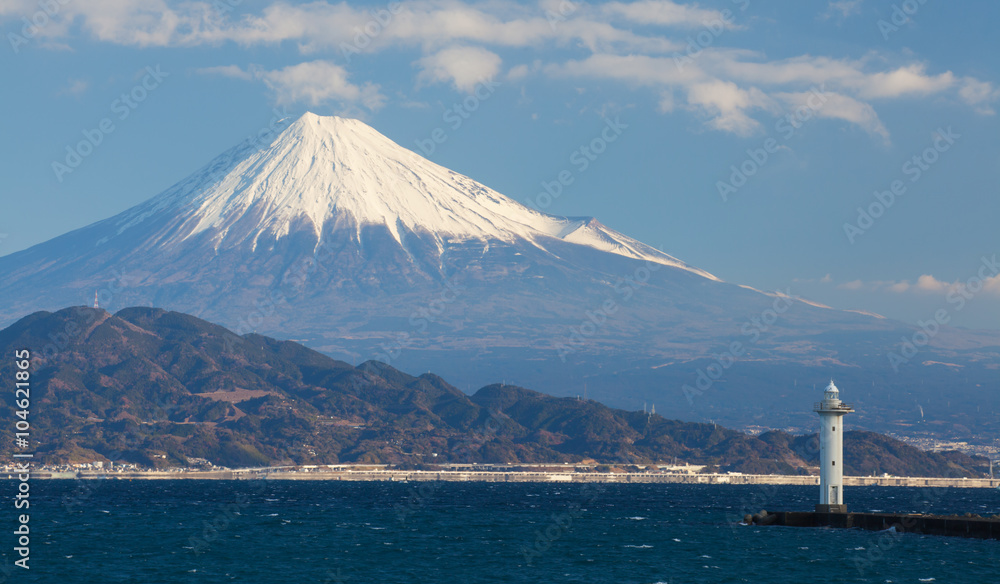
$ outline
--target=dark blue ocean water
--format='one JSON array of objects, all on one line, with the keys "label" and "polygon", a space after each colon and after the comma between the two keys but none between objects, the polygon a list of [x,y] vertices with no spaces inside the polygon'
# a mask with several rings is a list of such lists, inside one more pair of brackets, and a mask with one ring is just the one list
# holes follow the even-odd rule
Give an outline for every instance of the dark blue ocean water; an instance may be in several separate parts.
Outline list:
[{"label": "dark blue ocean water", "polygon": [[[849,530],[740,526],[742,514],[762,509],[810,510],[816,496],[816,487],[434,483],[356,483],[268,481],[106,481],[33,481],[30,572],[17,569],[4,581],[96,583],[239,582],[418,582],[423,583],[532,582],[602,583],[769,582],[954,582],[991,583],[1000,581],[1000,542]],[[1000,513],[1000,492],[993,490],[882,488],[850,488],[847,500],[853,510]],[[8,534],[1,552],[11,561],[16,517],[11,503],[9,513],[0,513],[0,530]],[[12,495],[17,484],[3,481],[0,486]]]}]

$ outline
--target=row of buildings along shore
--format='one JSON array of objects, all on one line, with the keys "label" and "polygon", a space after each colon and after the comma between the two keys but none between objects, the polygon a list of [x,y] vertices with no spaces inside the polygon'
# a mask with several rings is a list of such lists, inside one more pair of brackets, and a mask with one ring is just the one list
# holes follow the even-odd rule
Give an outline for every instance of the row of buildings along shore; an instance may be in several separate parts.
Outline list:
[{"label": "row of buildings along shore", "polygon": [[[815,486],[820,484],[820,477],[813,475],[756,475],[736,473],[661,472],[578,472],[571,464],[564,468],[542,465],[536,470],[525,469],[526,465],[517,465],[516,470],[502,465],[455,465],[468,467],[445,470],[400,470],[378,465],[340,465],[331,467],[322,466],[200,470],[186,469],[156,470],[106,470],[96,469],[74,470],[39,469],[30,471],[33,479],[73,479],[166,480],[189,479],[214,480],[298,480],[415,482],[438,481],[463,482],[546,482],[569,483],[637,483],[741,485],[794,485]],[[954,487],[973,488],[1000,488],[1000,479],[974,478],[902,477],[884,476],[843,476],[844,486]],[[0,477],[16,478],[17,470],[0,468]]]}]

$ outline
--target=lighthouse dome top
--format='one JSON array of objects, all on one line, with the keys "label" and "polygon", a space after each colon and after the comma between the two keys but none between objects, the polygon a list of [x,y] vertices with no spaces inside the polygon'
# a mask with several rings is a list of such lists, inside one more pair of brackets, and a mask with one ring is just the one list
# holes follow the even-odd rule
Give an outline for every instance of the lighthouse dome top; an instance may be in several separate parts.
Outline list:
[{"label": "lighthouse dome top", "polygon": [[834,383],[832,379],[825,389],[824,395],[824,399],[832,400],[835,399],[839,399],[839,390]]}]

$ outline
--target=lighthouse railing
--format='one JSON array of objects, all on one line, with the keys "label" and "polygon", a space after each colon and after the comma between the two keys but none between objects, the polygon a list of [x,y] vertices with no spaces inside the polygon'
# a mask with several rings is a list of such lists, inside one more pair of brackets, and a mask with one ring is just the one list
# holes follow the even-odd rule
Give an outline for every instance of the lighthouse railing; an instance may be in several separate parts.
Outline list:
[{"label": "lighthouse railing", "polygon": [[814,402],[814,411],[853,411],[854,409],[852,404],[845,403],[841,403],[836,405],[824,405],[824,402]]}]

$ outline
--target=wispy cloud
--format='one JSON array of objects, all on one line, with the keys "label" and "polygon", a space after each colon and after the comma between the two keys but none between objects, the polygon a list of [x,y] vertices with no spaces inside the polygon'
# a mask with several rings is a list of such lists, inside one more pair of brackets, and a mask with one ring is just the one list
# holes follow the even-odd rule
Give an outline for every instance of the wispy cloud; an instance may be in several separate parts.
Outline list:
[{"label": "wispy cloud", "polygon": [[860,14],[862,6],[864,0],[835,0],[829,2],[826,11],[822,14],[821,18],[825,20],[836,18],[843,20],[855,15]]},{"label": "wispy cloud", "polygon": [[[898,294],[943,295],[967,289],[973,289],[1000,296],[1000,275],[988,276],[967,281],[957,280],[949,282],[938,278],[930,274],[920,275],[913,283],[908,280],[884,280],[864,281],[859,279],[835,284],[836,289],[851,291],[882,292]],[[828,276],[818,282],[829,283],[834,283]]]},{"label": "wispy cloud", "polygon": [[693,28],[712,23],[726,22],[721,11],[700,8],[696,5],[679,4],[666,0],[641,0],[628,3],[618,2],[611,2],[601,5],[600,9],[604,14],[638,24]]},{"label": "wispy cloud", "polygon": [[227,65],[225,66],[218,66],[202,68],[196,70],[197,73],[207,75],[216,75],[228,77],[245,80],[251,80],[254,78],[253,74],[235,65]]},{"label": "wispy cloud", "polygon": [[478,47],[453,46],[423,58],[417,61],[422,70],[418,77],[421,82],[434,83],[438,82],[451,83],[457,90],[465,92],[472,92],[478,83],[498,76],[502,61],[500,57],[491,51]]},{"label": "wispy cloud", "polygon": [[298,64],[275,70],[266,70],[259,67],[252,67],[246,70],[234,65],[221,66],[199,69],[198,73],[220,75],[245,80],[255,80],[263,82],[275,94],[275,102],[280,105],[288,105],[298,103],[315,106],[332,103],[361,106],[373,111],[383,107],[386,98],[380,93],[377,85],[366,83],[359,85],[350,82],[348,72],[342,66],[322,60],[317,60]]},{"label": "wispy cloud", "polygon": [[[485,77],[502,74],[502,66],[509,68],[508,78],[524,83],[542,75],[574,80],[613,81],[651,92],[658,100],[660,113],[671,115],[690,111],[701,117],[708,128],[744,136],[759,131],[763,117],[793,103],[813,86],[824,85],[832,97],[816,115],[858,126],[885,142],[890,134],[876,112],[883,102],[904,98],[949,97],[983,115],[993,115],[1000,91],[991,81],[959,76],[948,70],[930,71],[927,63],[906,62],[888,66],[876,52],[859,60],[808,54],[773,60],[761,53],[731,46],[739,38],[701,48],[696,59],[680,68],[675,60],[689,45],[692,30],[722,22],[722,31],[749,26],[749,21],[739,22],[741,10],[722,11],[669,0],[616,1],[592,5],[577,1],[554,22],[550,17],[552,0],[529,5],[508,0],[409,0],[387,17],[383,9],[319,0],[299,5],[273,0],[256,9],[248,6],[237,15],[220,10],[214,1],[95,0],[69,3],[46,30],[49,43],[72,43],[80,37],[135,47],[180,47],[233,45],[246,48],[288,45],[309,59],[265,72],[237,66],[207,68],[200,72],[263,81],[279,100],[311,103],[337,99],[375,109],[384,101],[374,79],[348,81],[371,71],[356,69],[351,76],[340,61],[345,43],[370,54],[390,50],[412,53],[416,90],[430,83],[445,83],[464,93]],[[847,18],[863,7],[860,0],[830,1],[826,13]],[[0,10],[0,21],[18,21],[23,11]],[[24,11],[31,4],[17,0]],[[384,12],[377,20],[372,10]],[[356,41],[364,33],[363,47]]]},{"label": "wispy cloud", "polygon": [[69,79],[66,86],[57,91],[58,95],[66,95],[76,97],[78,97],[86,92],[89,87],[89,82],[82,79]]}]

